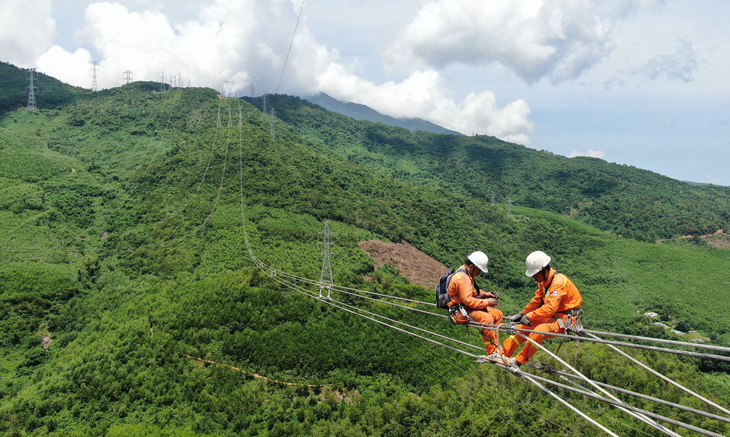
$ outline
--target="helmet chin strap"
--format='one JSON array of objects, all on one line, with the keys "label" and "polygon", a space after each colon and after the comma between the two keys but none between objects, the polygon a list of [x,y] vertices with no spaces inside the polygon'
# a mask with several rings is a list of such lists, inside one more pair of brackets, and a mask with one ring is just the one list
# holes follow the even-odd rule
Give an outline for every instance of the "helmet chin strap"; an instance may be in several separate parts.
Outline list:
[{"label": "helmet chin strap", "polygon": [[469,276],[474,277],[478,274],[475,274],[478,269],[476,266],[476,265],[471,264],[473,265],[467,266]]}]

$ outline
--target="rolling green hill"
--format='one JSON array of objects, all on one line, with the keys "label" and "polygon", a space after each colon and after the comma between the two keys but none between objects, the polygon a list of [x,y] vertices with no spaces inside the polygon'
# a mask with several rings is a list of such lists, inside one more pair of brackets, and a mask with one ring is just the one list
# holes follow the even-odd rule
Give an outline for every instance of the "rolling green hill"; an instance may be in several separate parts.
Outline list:
[{"label": "rolling green hill", "polygon": [[[157,92],[155,83],[134,83],[49,109],[8,111],[0,119],[0,279],[0,431],[11,435],[592,435],[596,430],[537,389],[493,366],[480,366],[459,355],[403,335],[284,288],[258,269],[247,253],[242,218],[255,256],[279,269],[316,280],[320,273],[322,220],[329,220],[336,235],[334,282],[350,287],[431,302],[433,291],[410,284],[391,267],[377,269],[357,243],[367,239],[404,240],[453,268],[475,247],[490,254],[490,273],[480,284],[501,291],[503,312],[517,312],[535,290],[524,274],[524,255],[538,248],[553,255],[557,267],[571,276],[584,294],[587,326],[623,332],[670,336],[640,313],[656,310],[667,323],[701,331],[715,342],[730,343],[730,316],[720,309],[728,299],[730,250],[660,245],[619,237],[553,211],[491,203],[488,196],[456,188],[464,179],[428,176],[417,166],[426,160],[405,130],[395,130],[416,160],[402,158],[391,137],[380,145],[390,153],[362,152],[359,136],[392,131],[382,126],[349,120],[306,105],[298,107],[299,120],[271,120],[247,102],[221,98],[211,89],[181,89]],[[697,406],[694,399],[648,377],[597,345],[564,346],[561,353],[592,376],[633,389],[662,392],[675,401]],[[721,403],[730,397],[730,378],[722,367],[707,361],[642,352],[635,354],[686,385]],[[479,345],[475,331],[466,340],[463,328],[373,302],[364,304],[342,297],[348,302]],[[602,404],[575,396],[571,398],[621,435],[644,435],[653,431]],[[347,129],[315,128],[319,116],[349,125],[353,156],[343,156],[326,147],[325,135],[345,136]],[[463,144],[475,156],[497,152],[480,137]],[[422,147],[431,150],[447,138],[435,135]],[[723,423],[711,425],[725,435],[730,428]],[[702,420],[687,416],[681,418],[700,426]]]},{"label": "rolling green hill", "polygon": [[[0,82],[2,89],[0,96],[0,117],[11,111],[28,106],[28,96],[29,76],[27,71],[18,68],[10,64],[0,61]],[[87,98],[92,93],[88,90],[67,85],[56,79],[41,72],[35,73],[36,98],[36,106],[49,109],[59,107],[71,102]]]},{"label": "rolling green hill", "polygon": [[[699,186],[679,181],[648,171],[586,157],[568,158],[510,143],[486,136],[439,135],[426,132],[410,132],[405,129],[353,120],[347,117],[329,112],[314,104],[294,97],[271,95],[267,97],[268,106],[275,106],[277,116],[317,144],[338,155],[382,174],[390,174],[415,183],[436,186],[486,202],[509,203],[568,215],[584,222],[619,235],[644,241],[653,241],[684,235],[703,235],[730,229],[730,187],[714,186]],[[263,98],[245,98],[261,109]]]}]

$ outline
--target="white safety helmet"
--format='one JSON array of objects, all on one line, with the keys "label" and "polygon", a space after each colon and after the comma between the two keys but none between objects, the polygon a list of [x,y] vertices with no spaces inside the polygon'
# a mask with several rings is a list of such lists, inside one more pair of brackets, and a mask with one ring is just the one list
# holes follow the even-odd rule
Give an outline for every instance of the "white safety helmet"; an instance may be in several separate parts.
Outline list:
[{"label": "white safety helmet", "polygon": [[541,251],[535,251],[528,255],[526,259],[526,276],[531,277],[542,270],[545,266],[550,265],[551,259],[548,255]]},{"label": "white safety helmet", "polygon": [[468,256],[468,260],[472,262],[476,266],[484,273],[488,273],[487,265],[489,261],[487,255],[483,252],[479,251],[475,251]]}]

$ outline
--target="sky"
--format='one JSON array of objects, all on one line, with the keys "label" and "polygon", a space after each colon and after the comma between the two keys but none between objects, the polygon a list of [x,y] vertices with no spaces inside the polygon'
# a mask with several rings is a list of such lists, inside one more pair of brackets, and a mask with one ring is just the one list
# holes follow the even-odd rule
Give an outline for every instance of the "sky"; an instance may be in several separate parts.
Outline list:
[{"label": "sky", "polygon": [[[279,93],[303,96],[324,92],[339,100],[363,104],[391,117],[418,117],[467,135],[484,134],[565,156],[589,156],[653,171],[680,180],[730,186],[730,2],[723,0],[196,0],[124,0],[100,2],[80,0],[0,0],[0,60],[24,68],[32,68],[73,85],[92,89],[95,62],[97,89],[121,86],[126,79],[174,82],[186,86],[211,87],[230,97]],[[42,82],[37,104],[42,107]]]}]

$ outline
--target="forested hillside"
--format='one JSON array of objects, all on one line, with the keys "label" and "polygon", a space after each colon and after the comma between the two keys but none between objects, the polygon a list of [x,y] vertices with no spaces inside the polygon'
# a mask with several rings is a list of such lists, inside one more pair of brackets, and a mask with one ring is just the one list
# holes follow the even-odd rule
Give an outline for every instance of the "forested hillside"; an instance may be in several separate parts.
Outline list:
[{"label": "forested hillside", "polygon": [[[495,435],[595,435],[597,429],[538,389],[498,367],[482,364],[426,341],[416,339],[281,285],[248,255],[247,241],[258,260],[289,273],[316,280],[321,276],[323,220],[327,220],[336,237],[332,269],[336,285],[431,303],[433,290],[410,284],[391,265],[377,269],[358,243],[365,240],[405,241],[449,266],[457,267],[472,249],[490,254],[490,274],[478,280],[483,288],[500,290],[502,311],[517,313],[534,292],[533,282],[524,276],[524,258],[531,250],[542,249],[554,256],[556,268],[570,275],[584,294],[585,325],[608,330],[677,339],[642,313],[655,310],[668,325],[697,332],[715,344],[730,344],[730,315],[721,310],[730,297],[730,250],[662,245],[622,238],[555,212],[515,205],[491,204],[488,186],[466,184],[466,176],[429,175],[444,155],[458,161],[449,136],[429,136],[341,118],[289,98],[273,103],[281,119],[272,119],[244,101],[223,98],[211,89],[177,89],[158,92],[158,84],[138,82],[52,108],[10,110],[0,118],[0,425],[3,435]],[[673,401],[703,409],[696,399],[641,371],[601,345],[570,342],[559,353],[593,378],[633,390],[664,394]],[[631,352],[681,383],[725,406],[730,398],[730,380],[725,363],[646,351]],[[426,313],[416,313],[335,292],[335,300],[442,333],[480,348],[480,334]],[[564,392],[564,396],[622,436],[654,435],[651,428],[600,402]],[[730,434],[730,424],[642,403],[644,407],[723,434]],[[456,149],[471,156],[493,156],[495,144],[506,151],[519,147],[484,138],[469,138]],[[349,156],[333,153],[327,134],[351,148]],[[721,189],[696,190],[699,206]],[[373,150],[365,153],[361,135],[369,136]],[[521,153],[554,159],[551,155],[520,148]],[[334,120],[352,128],[333,129],[329,124]],[[487,160],[474,159],[467,165],[488,166]],[[727,214],[708,211],[704,220]]]},{"label": "forested hillside", "polygon": [[[10,64],[0,61],[0,82],[2,89],[0,96],[0,117],[10,111],[27,106],[28,100],[29,75],[28,71],[19,69]],[[54,108],[90,96],[90,91],[67,85],[52,77],[37,71],[34,75],[34,85],[38,88],[35,92],[37,106],[45,108]]]},{"label": "forested hillside", "polygon": [[[648,171],[586,157],[568,158],[483,136],[442,135],[419,131],[411,132],[405,129],[354,120],[295,97],[267,95],[268,106],[276,106],[276,115],[312,141],[338,155],[382,174],[389,174],[415,183],[439,187],[485,202],[509,203],[563,214],[618,235],[645,241],[653,241],[685,235],[704,235],[730,229],[730,188],[719,186],[698,186],[679,181]],[[262,98],[246,98],[261,109],[263,104]]]}]

